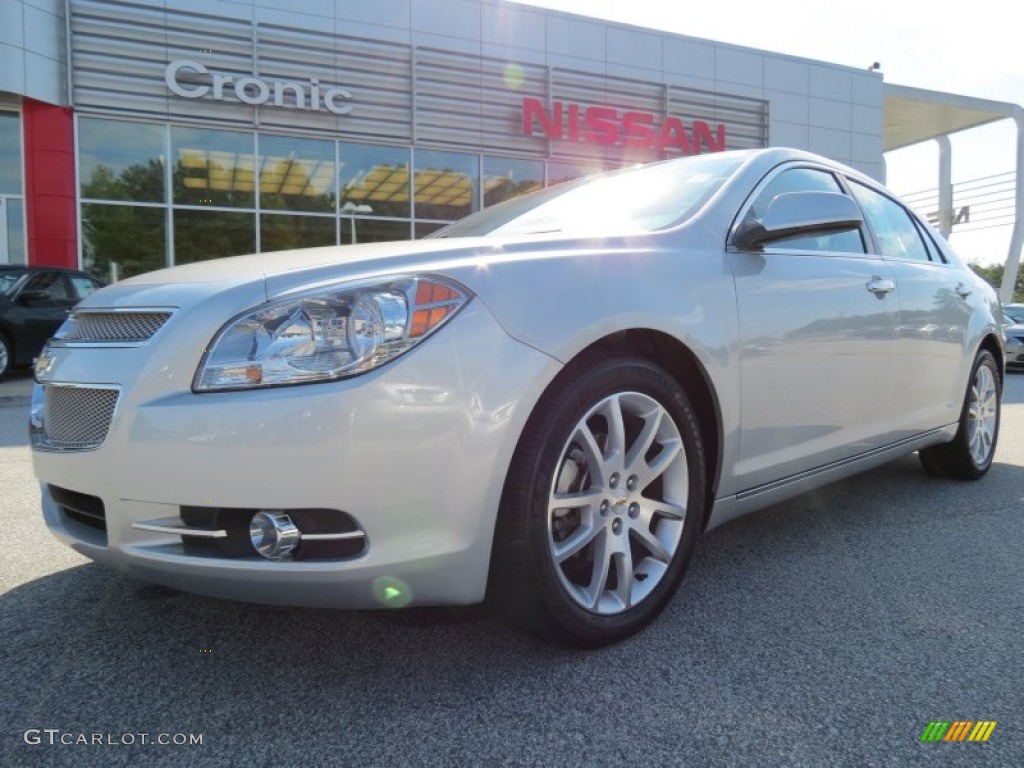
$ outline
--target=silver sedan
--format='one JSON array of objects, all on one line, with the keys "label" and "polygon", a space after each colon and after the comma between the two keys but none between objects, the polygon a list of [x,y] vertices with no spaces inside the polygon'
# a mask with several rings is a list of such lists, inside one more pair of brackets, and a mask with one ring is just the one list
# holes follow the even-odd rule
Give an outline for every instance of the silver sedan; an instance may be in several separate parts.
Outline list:
[{"label": "silver sedan", "polygon": [[675,593],[700,534],[733,518],[916,450],[929,474],[974,480],[988,471],[997,442],[1004,354],[997,297],[929,226],[873,180],[818,156],[771,148],[690,157],[580,180],[486,209],[422,241],[327,248],[220,259],[142,275],[101,290],[82,303],[38,360],[30,428],[45,520],[56,536],[86,556],[138,578],[210,595],[264,603],[357,608],[476,603],[487,598],[510,618],[555,641],[591,648],[623,639],[653,620]]}]

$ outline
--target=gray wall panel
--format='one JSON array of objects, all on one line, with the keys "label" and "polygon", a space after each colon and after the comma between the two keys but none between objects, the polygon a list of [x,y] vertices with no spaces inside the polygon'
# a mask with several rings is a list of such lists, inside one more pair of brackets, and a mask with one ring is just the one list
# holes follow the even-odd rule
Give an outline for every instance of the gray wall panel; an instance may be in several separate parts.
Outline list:
[{"label": "gray wall panel", "polygon": [[[264,14],[222,13],[222,4],[171,4],[171,9],[130,4],[116,0],[72,0],[74,102],[81,113],[144,115],[181,122],[269,129],[361,141],[406,142],[464,151],[606,160],[638,157],[645,151],[570,139],[569,104],[580,110],[579,134],[587,133],[584,112],[593,105],[610,107],[620,135],[626,135],[620,120],[627,110],[652,114],[656,134],[667,114],[680,118],[689,134],[694,120],[725,124],[728,148],[767,144],[767,101],[664,84],[660,73],[641,77],[604,75],[605,27],[597,22],[577,22],[563,16],[547,17],[547,57],[586,50],[592,60],[564,59],[570,66],[550,66],[534,61],[479,55],[479,31],[464,40],[470,47],[417,45],[344,33],[351,25],[337,18],[330,24],[313,23],[297,16],[267,24]],[[339,106],[351,106],[350,113],[338,115],[326,109],[296,109],[293,91],[284,89],[285,106],[243,104],[229,83],[219,101],[209,92],[201,98],[186,98],[169,92],[163,78],[166,65],[173,60],[192,60],[206,67],[210,74],[182,71],[178,81],[187,90],[210,85],[215,74],[241,79],[257,75],[272,95],[275,82],[284,81],[302,85],[304,106],[310,106],[311,78],[318,78],[321,95],[335,86],[351,92],[351,100],[338,98]],[[561,101],[566,113],[563,139],[547,138],[537,123],[532,136],[523,134],[523,98],[537,99],[553,114],[552,101]],[[612,36],[618,59],[634,61],[628,50],[630,40],[663,40],[635,33]],[[524,9],[518,15],[535,32],[524,41],[538,45],[541,13]],[[559,34],[553,42],[550,33],[571,30],[601,43],[595,47]],[[423,10],[414,4],[411,25],[432,30],[434,22],[416,15]],[[249,98],[265,86],[252,83]],[[434,7],[463,6],[446,0]],[[659,157],[653,148],[643,159]],[[493,8],[482,17],[494,21]],[[500,37],[491,29],[488,39]]]}]

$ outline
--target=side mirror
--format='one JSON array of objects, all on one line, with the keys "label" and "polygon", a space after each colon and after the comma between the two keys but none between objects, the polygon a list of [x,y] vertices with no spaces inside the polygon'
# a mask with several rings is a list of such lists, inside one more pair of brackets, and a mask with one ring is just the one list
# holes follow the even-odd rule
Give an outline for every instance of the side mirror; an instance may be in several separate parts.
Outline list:
[{"label": "side mirror", "polygon": [[743,250],[755,249],[769,242],[798,235],[819,235],[859,228],[864,222],[860,208],[852,198],[841,193],[808,191],[780,194],[772,200],[762,218],[745,220],[738,228],[733,238],[733,246]]},{"label": "side mirror", "polygon": [[18,303],[26,305],[36,304],[50,299],[49,293],[45,290],[26,290],[19,294],[17,299]]}]

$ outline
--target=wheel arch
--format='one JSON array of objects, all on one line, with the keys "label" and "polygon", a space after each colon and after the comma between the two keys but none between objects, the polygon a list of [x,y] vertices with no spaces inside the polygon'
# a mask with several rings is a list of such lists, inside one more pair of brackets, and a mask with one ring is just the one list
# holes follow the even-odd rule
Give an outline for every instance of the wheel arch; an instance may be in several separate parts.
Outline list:
[{"label": "wheel arch", "polygon": [[989,351],[993,356],[998,364],[1000,380],[999,383],[1001,392],[1005,383],[1006,368],[1003,348],[999,341],[994,334],[988,333],[982,338],[977,351],[985,350]]},{"label": "wheel arch", "polygon": [[[648,328],[632,328],[615,332],[595,340],[577,352],[547,386],[536,403],[541,403],[550,391],[559,385],[565,378],[574,376],[579,369],[613,355],[632,355],[647,359],[665,369],[682,387],[694,406],[705,447],[706,482],[705,515],[699,530],[705,530],[710,517],[720,478],[723,458],[723,429],[720,404],[715,389],[705,368],[693,351],[677,338],[664,332]],[[519,440],[528,429],[525,424]]]}]

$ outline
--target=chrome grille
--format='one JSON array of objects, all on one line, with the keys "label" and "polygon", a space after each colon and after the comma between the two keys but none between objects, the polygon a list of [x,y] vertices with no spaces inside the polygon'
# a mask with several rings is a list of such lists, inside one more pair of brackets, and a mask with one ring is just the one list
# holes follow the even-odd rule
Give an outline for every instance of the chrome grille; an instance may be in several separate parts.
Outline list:
[{"label": "chrome grille", "polygon": [[52,448],[70,450],[95,448],[103,443],[107,435],[119,396],[118,389],[60,385],[47,385],[44,392],[43,445]]},{"label": "chrome grille", "polygon": [[60,337],[59,341],[82,343],[143,343],[154,335],[172,315],[170,311],[125,311],[121,312],[105,311],[81,311],[72,313],[68,328]]}]

